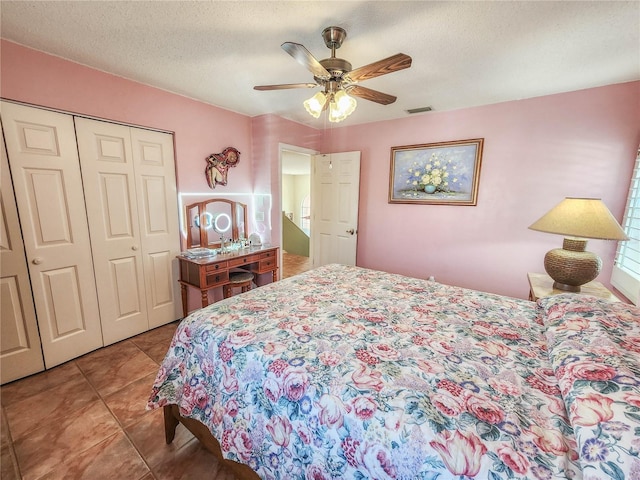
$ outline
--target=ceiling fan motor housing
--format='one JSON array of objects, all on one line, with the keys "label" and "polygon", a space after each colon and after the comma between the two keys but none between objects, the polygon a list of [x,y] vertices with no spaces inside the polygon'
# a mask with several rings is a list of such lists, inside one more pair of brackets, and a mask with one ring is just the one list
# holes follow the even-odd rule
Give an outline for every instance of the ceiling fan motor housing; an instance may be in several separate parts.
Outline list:
[{"label": "ceiling fan motor housing", "polygon": [[327,81],[340,81],[344,74],[352,70],[352,64],[344,59],[336,58],[335,54],[335,50],[340,48],[347,35],[345,30],[336,26],[331,26],[324,29],[322,34],[325,44],[331,51],[331,57],[320,61],[319,63],[329,72],[331,76],[328,80],[323,78],[313,77],[317,82],[322,85]]},{"label": "ceiling fan motor housing", "polygon": [[[352,66],[351,63],[343,59],[334,57],[330,58],[324,59],[319,62],[331,75],[331,80],[337,80],[341,79],[344,74],[352,70]],[[313,77],[317,80],[319,78]]]},{"label": "ceiling fan motor housing", "polygon": [[345,30],[339,27],[335,26],[331,26],[324,29],[322,33],[323,38],[326,46],[330,49],[337,49],[341,46],[347,35]]}]

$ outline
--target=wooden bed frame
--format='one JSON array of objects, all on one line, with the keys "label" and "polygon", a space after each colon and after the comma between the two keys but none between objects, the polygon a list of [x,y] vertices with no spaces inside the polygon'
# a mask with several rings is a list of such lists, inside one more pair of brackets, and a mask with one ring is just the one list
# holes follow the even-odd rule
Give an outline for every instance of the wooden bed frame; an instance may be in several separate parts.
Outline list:
[{"label": "wooden bed frame", "polygon": [[225,459],[222,454],[221,448],[219,443],[206,426],[199,421],[181,416],[177,405],[172,404],[164,406],[164,417],[165,435],[166,443],[169,444],[173,441],[178,424],[182,424],[198,439],[205,448],[218,458],[218,460],[234,474],[239,479],[246,480],[260,480],[260,478],[249,466],[231,460]]}]

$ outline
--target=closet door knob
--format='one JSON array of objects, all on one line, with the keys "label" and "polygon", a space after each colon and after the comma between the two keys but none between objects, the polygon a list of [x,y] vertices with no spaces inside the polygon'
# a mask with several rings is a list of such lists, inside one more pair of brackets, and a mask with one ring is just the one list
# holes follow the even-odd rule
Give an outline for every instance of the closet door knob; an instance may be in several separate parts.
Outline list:
[{"label": "closet door knob", "polygon": [[38,265],[42,263],[43,261],[44,260],[40,257],[35,257],[32,261],[33,264]]},{"label": "closet door knob", "polygon": [[136,245],[132,246],[131,248],[133,251],[137,251],[138,250],[138,246],[134,246]]}]

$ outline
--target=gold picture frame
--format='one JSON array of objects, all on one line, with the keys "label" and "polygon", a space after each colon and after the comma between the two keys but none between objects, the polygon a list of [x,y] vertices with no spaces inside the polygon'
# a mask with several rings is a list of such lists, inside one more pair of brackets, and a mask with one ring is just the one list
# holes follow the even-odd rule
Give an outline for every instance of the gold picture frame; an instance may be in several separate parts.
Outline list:
[{"label": "gold picture frame", "polygon": [[388,203],[394,203],[473,206],[477,205],[478,190],[484,138],[475,139],[391,147],[389,192]]}]

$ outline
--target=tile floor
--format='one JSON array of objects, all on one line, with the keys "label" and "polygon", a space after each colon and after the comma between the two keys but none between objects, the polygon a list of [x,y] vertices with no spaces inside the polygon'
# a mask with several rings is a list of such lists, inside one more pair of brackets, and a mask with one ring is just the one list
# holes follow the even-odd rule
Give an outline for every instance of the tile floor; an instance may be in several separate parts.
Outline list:
[{"label": "tile floor", "polygon": [[310,257],[306,257],[293,254],[283,251],[281,271],[281,278],[284,279],[311,269],[312,265]]},{"label": "tile floor", "polygon": [[[49,370],[0,387],[1,421],[0,480],[102,479],[153,480],[197,479],[236,480],[234,476],[181,425],[177,428],[175,440],[169,446],[165,442],[162,410],[147,411],[145,407],[155,376],[177,326],[175,322],[88,354]],[[310,259],[284,252],[281,278],[286,278],[310,269]]]},{"label": "tile floor", "polygon": [[146,411],[145,406],[157,371],[177,325],[172,323],[91,353],[52,369],[0,387],[1,427],[0,479],[4,480],[23,479],[118,479],[137,480],[202,479],[235,480],[234,476],[180,424],[171,445],[165,444],[162,410]]}]

